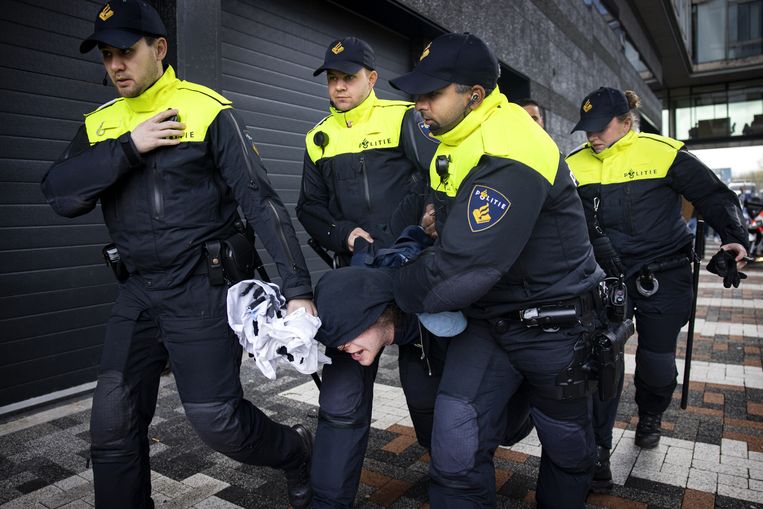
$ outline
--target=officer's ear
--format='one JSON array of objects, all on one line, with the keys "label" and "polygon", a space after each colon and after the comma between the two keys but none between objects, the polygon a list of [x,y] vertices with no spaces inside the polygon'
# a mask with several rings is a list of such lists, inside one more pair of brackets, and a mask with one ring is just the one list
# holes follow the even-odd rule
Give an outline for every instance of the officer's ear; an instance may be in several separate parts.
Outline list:
[{"label": "officer's ear", "polygon": [[162,37],[157,37],[152,44],[152,48],[155,52],[156,58],[159,61],[163,61],[167,55],[168,49],[168,42],[166,38]]},{"label": "officer's ear", "polygon": [[369,71],[368,72],[368,77],[370,86],[373,88],[378,79],[378,75],[377,71],[373,70]]},{"label": "officer's ear", "polygon": [[469,98],[466,107],[472,110],[477,109],[481,104],[486,96],[486,92],[484,87],[480,85],[474,85],[469,93]]}]

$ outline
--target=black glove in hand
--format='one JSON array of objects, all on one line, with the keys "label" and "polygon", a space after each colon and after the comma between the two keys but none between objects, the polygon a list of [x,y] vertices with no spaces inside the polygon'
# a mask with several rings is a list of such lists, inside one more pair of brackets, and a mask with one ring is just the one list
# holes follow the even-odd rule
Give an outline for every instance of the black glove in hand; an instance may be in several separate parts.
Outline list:
[{"label": "black glove in hand", "polygon": [[591,241],[594,250],[594,254],[597,262],[604,270],[609,277],[617,277],[624,274],[625,270],[618,253],[613,247],[609,238],[605,236],[595,238]]},{"label": "black glove in hand", "polygon": [[721,249],[710,260],[707,266],[708,271],[723,277],[723,284],[726,289],[731,287],[738,288],[741,280],[748,278],[745,273],[738,271],[734,253]]}]

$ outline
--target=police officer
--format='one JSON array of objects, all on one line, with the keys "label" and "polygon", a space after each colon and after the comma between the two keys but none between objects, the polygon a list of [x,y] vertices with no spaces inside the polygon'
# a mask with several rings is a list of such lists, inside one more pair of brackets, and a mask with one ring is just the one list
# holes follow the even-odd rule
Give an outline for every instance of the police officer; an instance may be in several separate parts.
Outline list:
[{"label": "police officer", "polygon": [[[572,131],[584,130],[589,141],[571,152],[567,161],[578,183],[597,260],[610,277],[624,276],[627,280],[630,314],[635,313],[638,342],[634,383],[639,414],[634,443],[644,449],[656,448],[660,438],[661,416],[670,404],[676,381],[675,351],[678,333],[690,316],[692,299],[692,237],[681,215],[681,196],[686,197],[721,235],[723,250],[733,254],[732,258],[739,262],[747,254],[748,242],[737,197],[706,166],[686,150],[683,143],[663,136],[638,132],[636,127],[639,99],[634,92],[602,87],[585,97],[580,106],[580,119]],[[593,485],[594,490],[607,491],[612,485],[609,463],[609,454],[620,391],[618,397],[605,403],[595,399],[594,423],[598,450],[598,463]]]},{"label": "police officer", "polygon": [[[393,293],[393,272],[388,269],[372,269],[361,267],[345,267],[325,274],[316,285],[315,301],[322,324],[315,338],[330,348],[334,348],[343,353],[334,355],[330,381],[334,384],[339,377],[349,382],[342,387],[344,400],[321,401],[321,413],[340,413],[345,425],[334,430],[330,436],[331,442],[316,442],[316,453],[313,460],[314,478],[318,478],[317,468],[329,469],[326,477],[333,477],[342,491],[353,497],[337,496],[331,507],[351,507],[358,484],[369,432],[373,395],[373,385],[378,367],[378,356],[385,347],[396,344],[401,348],[414,343],[425,344],[429,341],[439,341],[428,337],[428,331],[420,325],[415,315],[405,314],[395,305]],[[423,434],[427,435],[424,447],[429,447],[432,422],[431,413],[434,407],[435,391],[426,389],[432,385],[420,376],[411,376],[404,371],[412,371],[407,365],[401,364],[401,377],[410,414],[421,443]],[[503,443],[510,446],[525,437],[532,430],[526,392],[509,401],[508,415],[509,420]],[[427,351],[426,363],[431,370],[440,374],[444,360],[444,350],[435,348]],[[324,457],[318,454],[318,443],[330,445],[331,457]],[[313,507],[321,506],[321,491],[316,488],[316,496]],[[325,369],[321,392],[326,390],[327,377]]]},{"label": "police officer", "polygon": [[157,12],[143,0],[106,3],[95,17],[94,32],[79,47],[83,54],[98,46],[106,70],[120,97],[89,113],[71,144],[43,178],[42,189],[50,205],[60,216],[75,217],[91,212],[100,200],[106,225],[126,268],[108,324],[93,405],[90,430],[96,506],[102,508],[152,508],[147,430],[155,410],[160,374],[169,358],[185,413],[200,438],[212,448],[240,462],[285,470],[290,505],[301,508],[310,505],[309,468],[312,435],[302,426],[288,427],[274,422],[243,397],[239,376],[241,349],[226,321],[226,286],[216,271],[219,259],[208,263],[203,249],[236,234],[239,224],[237,205],[258,232],[277,265],[290,310],[303,307],[314,314],[310,278],[286,209],[273,189],[247,129],[234,112],[229,101],[208,88],[176,78],[173,67],[162,68],[167,52],[166,29]]},{"label": "police officer", "polygon": [[590,386],[582,366],[588,353],[588,337],[595,325],[595,290],[604,273],[597,267],[588,239],[582,207],[573,182],[554,142],[519,105],[509,103],[497,86],[499,62],[483,41],[470,34],[447,34],[432,40],[413,71],[391,81],[392,85],[416,97],[416,107],[440,143],[429,171],[434,194],[439,237],[434,246],[396,274],[395,300],[406,313],[462,309],[469,321],[465,332],[451,339],[436,402],[432,446],[430,502],[433,508],[494,507],[496,502],[493,454],[500,441],[506,421],[505,404],[525,380],[530,388],[531,415],[543,447],[536,498],[539,507],[583,507],[593,471],[595,452],[590,412]]},{"label": "police officer", "polygon": [[[311,236],[338,256],[341,265],[348,264],[353,253],[359,256],[391,244],[405,226],[419,222],[422,212],[415,204],[424,187],[424,171],[437,145],[420,123],[410,102],[377,99],[373,89],[378,77],[373,49],[364,41],[353,36],[331,41],[326,51],[324,63],[313,74],[326,72],[331,113],[306,135],[306,150],[301,191],[297,207],[297,216]],[[312,474],[315,507],[351,507],[356,495],[371,417],[371,391],[378,367],[378,357],[362,367],[336,348],[339,343],[330,342],[326,352],[333,364],[324,366]],[[439,379],[436,360],[444,356],[445,343],[435,338],[417,335],[418,340],[404,343],[399,350],[400,374],[418,440],[425,447],[429,447],[434,396]],[[413,207],[399,206],[410,199]]]},{"label": "police officer", "polygon": [[393,214],[409,193],[421,192],[425,187],[422,167],[427,168],[438,142],[431,138],[409,102],[377,99],[374,89],[378,77],[373,49],[364,41],[353,36],[331,41],[326,51],[324,64],[314,71],[314,77],[326,71],[331,113],[307,133],[301,193],[297,205],[297,217],[311,236],[322,246],[338,255],[344,266],[357,248],[376,241],[375,248],[389,246],[405,225],[418,223],[418,217],[390,225]]},{"label": "police officer", "polygon": [[544,120],[544,116],[543,111],[541,107],[538,102],[533,99],[529,98],[524,98],[526,99],[521,99],[516,103],[523,107],[535,122],[543,128],[545,129]]}]

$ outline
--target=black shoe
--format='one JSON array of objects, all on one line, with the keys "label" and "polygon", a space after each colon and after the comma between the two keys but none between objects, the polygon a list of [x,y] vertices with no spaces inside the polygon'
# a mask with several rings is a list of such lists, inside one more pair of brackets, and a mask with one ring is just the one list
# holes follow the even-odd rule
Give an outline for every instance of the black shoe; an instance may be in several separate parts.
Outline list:
[{"label": "black shoe", "polygon": [[606,494],[611,492],[613,486],[612,477],[610,466],[610,450],[601,446],[597,446],[597,461],[596,461],[594,474],[591,486],[591,492]]},{"label": "black shoe", "polygon": [[311,460],[313,445],[313,436],[311,432],[301,424],[297,424],[292,427],[298,434],[302,443],[304,454],[303,460],[296,469],[285,471],[287,483],[288,499],[291,506],[295,509],[306,509],[310,507],[312,500],[312,489],[310,483],[310,476]]},{"label": "black shoe", "polygon": [[635,435],[635,444],[643,449],[652,449],[658,446],[660,440],[661,430],[661,420],[662,414],[640,413]]}]

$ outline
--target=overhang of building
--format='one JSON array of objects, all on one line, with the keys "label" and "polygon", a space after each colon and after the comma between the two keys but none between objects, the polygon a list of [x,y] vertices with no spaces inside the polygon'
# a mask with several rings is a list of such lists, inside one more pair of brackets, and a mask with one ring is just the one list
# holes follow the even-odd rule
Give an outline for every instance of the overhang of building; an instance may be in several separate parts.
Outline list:
[{"label": "overhang of building", "polygon": [[637,19],[648,37],[653,43],[662,65],[662,79],[651,83],[652,88],[656,91],[683,87],[707,85],[758,78],[763,74],[763,59],[758,58],[732,62],[717,62],[699,65],[692,65],[690,53],[683,41],[677,19],[670,0],[614,0],[617,4],[626,3]]}]

